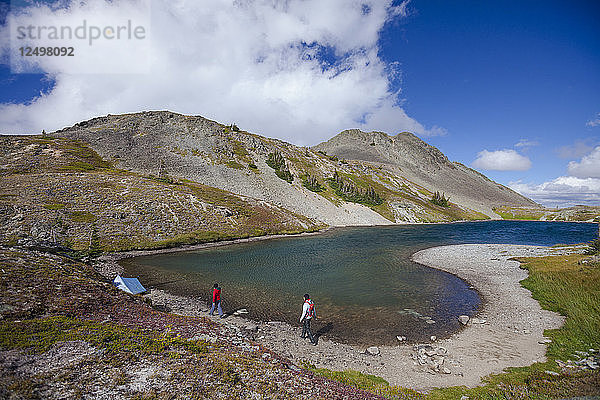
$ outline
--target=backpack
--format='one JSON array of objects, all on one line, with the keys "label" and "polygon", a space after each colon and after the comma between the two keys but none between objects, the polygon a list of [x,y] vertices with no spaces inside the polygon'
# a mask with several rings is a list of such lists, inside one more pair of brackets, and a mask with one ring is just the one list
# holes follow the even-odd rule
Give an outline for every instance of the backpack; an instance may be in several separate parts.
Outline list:
[{"label": "backpack", "polygon": [[309,304],[309,308],[306,317],[308,318],[312,318],[316,317],[315,306],[313,301],[309,299],[309,300],[304,301]]}]

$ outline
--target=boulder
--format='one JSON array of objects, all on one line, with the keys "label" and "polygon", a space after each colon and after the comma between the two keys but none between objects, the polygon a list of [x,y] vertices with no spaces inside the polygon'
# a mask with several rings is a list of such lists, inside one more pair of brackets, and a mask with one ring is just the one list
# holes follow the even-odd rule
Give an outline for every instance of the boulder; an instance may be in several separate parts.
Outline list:
[{"label": "boulder", "polygon": [[466,325],[469,321],[469,317],[465,315],[462,315],[458,317],[459,322],[463,325]]}]

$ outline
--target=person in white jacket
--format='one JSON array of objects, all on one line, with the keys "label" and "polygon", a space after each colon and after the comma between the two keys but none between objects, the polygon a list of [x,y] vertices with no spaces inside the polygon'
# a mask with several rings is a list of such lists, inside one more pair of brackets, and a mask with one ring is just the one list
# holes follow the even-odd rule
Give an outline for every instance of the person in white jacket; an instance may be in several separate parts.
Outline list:
[{"label": "person in white jacket", "polygon": [[316,314],[315,307],[313,302],[310,298],[309,294],[304,294],[304,302],[302,310],[302,314],[300,318],[300,322],[303,323],[303,328],[301,338],[305,338],[308,336],[312,344],[316,345],[317,343],[314,338],[310,329],[310,323],[313,318],[316,318]]}]

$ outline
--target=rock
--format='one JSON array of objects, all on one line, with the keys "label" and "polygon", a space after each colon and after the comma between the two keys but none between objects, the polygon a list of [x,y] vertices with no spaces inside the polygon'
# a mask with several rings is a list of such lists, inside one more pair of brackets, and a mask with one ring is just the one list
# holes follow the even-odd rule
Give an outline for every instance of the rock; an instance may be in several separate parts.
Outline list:
[{"label": "rock", "polygon": [[428,324],[435,324],[436,322],[435,320],[427,319],[426,322]]},{"label": "rock", "polygon": [[436,351],[438,355],[446,355],[447,353],[447,349],[443,347],[440,346]]},{"label": "rock", "polygon": [[233,315],[237,315],[248,314],[248,310],[244,308],[243,308],[236,310],[233,314]]},{"label": "rock", "polygon": [[244,328],[242,329],[253,332],[257,332],[258,330],[258,325],[254,323],[247,323],[248,324],[244,325]]},{"label": "rock", "polygon": [[587,359],[586,361],[586,365],[590,368],[595,370],[599,368],[599,365],[591,359]]},{"label": "rock", "polygon": [[531,334],[531,331],[527,329],[524,329],[523,331],[523,335],[524,334],[528,335]]},{"label": "rock", "polygon": [[458,317],[459,322],[463,325],[466,325],[468,323],[469,319],[469,317],[465,315],[462,315]]},{"label": "rock", "polygon": [[451,372],[448,368],[444,367],[442,371],[443,371],[444,374],[451,374]]},{"label": "rock", "polygon": [[380,351],[378,347],[376,346],[372,346],[366,349],[366,353],[372,355],[379,355],[380,353]]},{"label": "rock", "polygon": [[431,341],[434,341],[438,338],[434,335],[433,335],[430,337]]},{"label": "rock", "polygon": [[425,351],[425,353],[428,357],[432,357],[438,354],[437,353],[435,350],[427,350],[429,351]]},{"label": "rock", "polygon": [[560,374],[554,371],[545,370],[544,372],[547,374],[555,376],[559,376]]},{"label": "rock", "polygon": [[204,340],[202,341],[213,343],[213,344],[217,342],[217,338],[216,337],[205,334],[198,334],[200,335],[196,335],[193,337],[188,339],[188,341],[189,341]]},{"label": "rock", "polygon": [[552,341],[551,339],[545,338],[537,342],[540,344],[544,344],[551,343]]},{"label": "rock", "polygon": [[406,341],[406,337],[402,336],[396,336],[396,339],[400,342]]},{"label": "rock", "polygon": [[473,324],[484,324],[488,321],[486,319],[474,318],[472,318],[471,321]]}]

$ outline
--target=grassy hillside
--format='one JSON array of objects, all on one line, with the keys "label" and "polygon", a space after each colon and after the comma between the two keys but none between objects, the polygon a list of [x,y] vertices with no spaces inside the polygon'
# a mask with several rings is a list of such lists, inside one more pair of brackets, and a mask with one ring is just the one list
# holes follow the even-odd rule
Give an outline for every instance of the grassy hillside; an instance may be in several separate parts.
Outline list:
[{"label": "grassy hillside", "polygon": [[111,251],[165,247],[277,233],[292,233],[320,229],[323,225],[279,207],[186,180],[174,179],[168,176],[147,176],[114,168],[83,143],[68,139],[45,137],[1,137],[2,158],[6,160],[0,171],[0,243],[14,244],[29,240],[42,241],[80,251],[106,250]]},{"label": "grassy hillside", "polygon": [[519,220],[533,220],[556,221],[591,222],[600,222],[600,207],[588,206],[578,206],[560,209],[539,208],[519,207],[511,207],[505,206],[496,208],[493,210],[504,219]]}]

